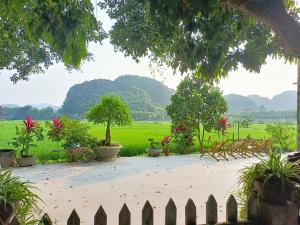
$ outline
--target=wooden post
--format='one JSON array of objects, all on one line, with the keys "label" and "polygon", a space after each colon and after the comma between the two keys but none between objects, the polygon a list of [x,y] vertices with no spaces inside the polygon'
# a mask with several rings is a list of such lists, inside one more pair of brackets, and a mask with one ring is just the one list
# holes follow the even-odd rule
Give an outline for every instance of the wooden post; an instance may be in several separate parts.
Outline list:
[{"label": "wooden post", "polygon": [[196,225],[196,207],[192,199],[189,199],[185,207],[185,225]]},{"label": "wooden post", "polygon": [[130,225],[131,223],[131,214],[126,204],[124,204],[119,214],[119,225]]},{"label": "wooden post", "polygon": [[206,204],[206,224],[216,224],[218,219],[217,216],[217,203],[213,195],[210,195]]},{"label": "wooden post", "polygon": [[96,213],[94,217],[94,225],[107,225],[107,216],[102,206],[100,206]]},{"label": "wooden post", "polygon": [[154,225],[154,220],[153,209],[149,201],[146,201],[146,202],[143,208],[142,213],[142,225]]},{"label": "wooden post", "polygon": [[297,75],[297,147],[296,151],[300,151],[300,60],[298,60]]},{"label": "wooden post", "polygon": [[230,195],[230,196],[227,201],[226,206],[226,220],[227,222],[236,223],[237,221],[237,217],[238,211],[237,206],[237,202],[233,195]]},{"label": "wooden post", "polygon": [[173,200],[171,199],[170,199],[166,207],[165,212],[165,225],[176,225],[177,215],[177,209],[175,204]]}]

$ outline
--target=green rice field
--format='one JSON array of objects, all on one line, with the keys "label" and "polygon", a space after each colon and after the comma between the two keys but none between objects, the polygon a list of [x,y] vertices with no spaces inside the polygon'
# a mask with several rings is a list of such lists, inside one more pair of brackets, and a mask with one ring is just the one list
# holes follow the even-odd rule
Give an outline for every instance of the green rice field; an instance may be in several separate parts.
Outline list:
[{"label": "green rice field", "polygon": [[[160,141],[165,136],[170,134],[170,128],[171,124],[167,122],[136,122],[128,127],[112,127],[112,141],[120,143],[124,146],[119,155],[122,156],[136,156],[145,154],[145,151],[148,146],[148,139],[153,137],[156,141]],[[42,142],[34,143],[38,146],[32,149],[32,154],[36,156],[41,163],[50,163],[58,160],[58,155],[50,151],[53,149],[57,149],[56,144],[46,138]],[[9,146],[8,143],[15,134],[15,128],[17,125],[21,125],[22,121],[0,121],[0,148],[13,148],[13,146]],[[249,135],[253,138],[269,138],[269,134],[265,130],[266,124],[253,124],[248,128],[240,128],[240,138],[245,138]],[[98,125],[91,124],[90,133],[94,136],[101,138],[105,135],[105,127]],[[232,127],[228,129],[227,138],[232,139],[233,135],[236,140],[238,136],[237,128]],[[218,134],[214,132],[206,134],[206,138],[211,135],[211,140],[218,140]],[[193,147],[193,152],[198,152],[199,144],[195,138],[195,144]],[[65,161],[65,155],[61,153],[59,161]],[[176,149],[171,144],[171,152],[176,154]],[[295,143],[290,147],[295,149]],[[40,121],[41,125],[45,123],[44,121]],[[206,142],[205,145],[206,147],[210,144]]]}]

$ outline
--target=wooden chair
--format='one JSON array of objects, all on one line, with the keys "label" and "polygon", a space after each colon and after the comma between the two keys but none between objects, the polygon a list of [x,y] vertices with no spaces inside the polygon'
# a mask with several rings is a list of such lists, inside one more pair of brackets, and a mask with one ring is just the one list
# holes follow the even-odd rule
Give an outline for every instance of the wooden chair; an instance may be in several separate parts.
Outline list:
[{"label": "wooden chair", "polygon": [[239,148],[240,153],[245,157],[251,157],[252,153],[252,149],[253,141],[255,140],[251,139],[246,139],[242,140],[242,143]]},{"label": "wooden chair", "polygon": [[226,155],[225,146],[226,142],[218,142],[216,141],[211,147],[201,152],[200,158],[201,157],[202,157],[206,154],[212,157],[218,161],[219,161],[218,157],[221,157],[228,161],[227,157],[226,159]]},{"label": "wooden chair", "polygon": [[238,158],[234,155],[242,156],[240,157],[246,158],[245,155],[244,155],[241,147],[243,146],[244,142],[244,140],[238,140],[236,141],[235,141],[230,144],[229,145],[226,150],[227,153],[234,158],[236,159]]}]

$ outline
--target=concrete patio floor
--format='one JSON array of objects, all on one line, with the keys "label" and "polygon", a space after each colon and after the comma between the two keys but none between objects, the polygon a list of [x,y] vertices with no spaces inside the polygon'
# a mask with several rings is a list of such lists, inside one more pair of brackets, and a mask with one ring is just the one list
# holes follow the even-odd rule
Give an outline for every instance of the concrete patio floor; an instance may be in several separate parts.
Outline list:
[{"label": "concrete patio floor", "polygon": [[39,189],[38,193],[44,202],[40,204],[44,212],[48,213],[54,222],[61,225],[66,224],[67,219],[74,207],[81,218],[81,223],[88,225],[93,224],[94,215],[101,204],[108,215],[108,225],[118,225],[118,213],[124,203],[126,203],[131,212],[132,225],[141,225],[141,213],[145,201],[149,200],[154,209],[154,224],[163,224],[164,218],[164,208],[171,197],[177,206],[178,224],[184,224],[184,207],[189,198],[193,199],[197,207],[198,223],[203,223],[205,219],[205,202],[210,194],[214,195],[219,205],[219,220],[225,220],[225,205],[228,197],[237,187],[237,181],[238,171],[248,165],[257,162],[257,158],[242,159],[218,162],[211,158],[205,157],[201,158],[196,154],[153,158],[145,157],[118,158],[117,160],[108,162],[75,163],[67,164],[38,165],[34,167],[13,169],[13,174],[20,176],[24,180],[30,180]]}]

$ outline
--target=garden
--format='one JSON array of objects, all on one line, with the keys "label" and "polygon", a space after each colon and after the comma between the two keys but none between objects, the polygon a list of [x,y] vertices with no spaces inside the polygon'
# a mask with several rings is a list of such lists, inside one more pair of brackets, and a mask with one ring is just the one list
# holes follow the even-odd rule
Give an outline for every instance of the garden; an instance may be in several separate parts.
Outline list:
[{"label": "garden", "polygon": [[[111,95],[102,96],[99,103],[91,107],[84,120],[80,120],[63,116],[55,118],[51,121],[37,121],[29,116],[22,121],[0,121],[0,146],[3,160],[10,154],[12,158],[16,150],[17,160],[9,159],[9,163],[2,161],[2,166],[9,165],[29,166],[38,163],[50,163],[71,162],[80,160],[86,162],[96,160],[109,160],[114,159],[118,156],[135,156],[142,155],[157,156],[161,155],[201,153],[201,157],[206,154],[218,160],[217,156],[227,160],[226,154],[236,158],[235,153],[244,157],[251,155],[257,156],[271,149],[279,149],[285,152],[295,150],[295,126],[287,124],[251,124],[251,121],[246,120],[230,122],[228,118],[224,116],[227,110],[227,104],[219,88],[209,83],[204,83],[199,86],[197,79],[186,77],[180,84],[176,92],[171,99],[171,103],[166,109],[172,121],[168,122],[133,122],[129,108],[120,97]],[[252,152],[247,151],[252,148]]]}]

